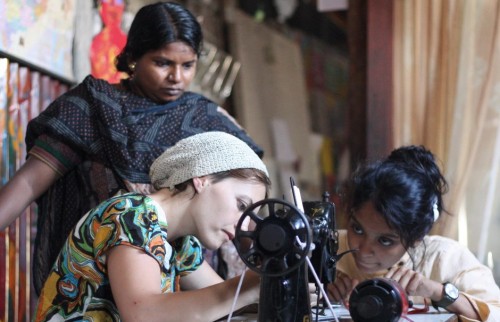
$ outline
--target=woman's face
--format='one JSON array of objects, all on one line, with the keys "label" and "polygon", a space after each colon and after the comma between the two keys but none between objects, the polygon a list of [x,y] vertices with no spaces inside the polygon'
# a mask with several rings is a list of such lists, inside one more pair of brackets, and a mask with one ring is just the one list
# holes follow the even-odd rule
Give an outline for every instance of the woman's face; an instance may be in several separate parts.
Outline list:
[{"label": "woman's face", "polygon": [[205,182],[202,188],[196,187],[198,193],[193,201],[195,202],[193,219],[195,224],[196,235],[205,247],[214,250],[218,248],[225,242],[232,240],[235,235],[235,228],[243,212],[252,204],[265,198],[266,190],[264,184],[253,181],[230,178],[224,179],[214,184],[204,176]]},{"label": "woman's face", "polygon": [[189,46],[181,41],[168,44],[158,50],[150,51],[145,54],[137,60],[131,83],[132,89],[142,96],[147,97],[158,103],[163,103],[173,101],[179,98],[189,86],[194,79],[196,68],[197,56],[194,50]]},{"label": "woman's face", "polygon": [[348,231],[347,235],[350,249],[358,249],[358,251],[353,253],[357,267],[364,273],[373,273],[390,268],[401,259],[406,251],[401,242],[399,235],[389,227],[382,216],[373,206],[372,202],[368,201],[352,215],[349,221]]}]

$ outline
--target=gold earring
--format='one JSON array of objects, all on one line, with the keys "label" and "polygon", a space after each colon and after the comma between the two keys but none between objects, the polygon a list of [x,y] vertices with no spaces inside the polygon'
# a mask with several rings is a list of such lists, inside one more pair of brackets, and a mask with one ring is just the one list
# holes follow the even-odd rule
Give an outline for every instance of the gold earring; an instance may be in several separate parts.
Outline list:
[{"label": "gold earring", "polygon": [[128,65],[128,66],[130,70],[130,71],[134,72],[136,67],[136,62],[133,62]]}]

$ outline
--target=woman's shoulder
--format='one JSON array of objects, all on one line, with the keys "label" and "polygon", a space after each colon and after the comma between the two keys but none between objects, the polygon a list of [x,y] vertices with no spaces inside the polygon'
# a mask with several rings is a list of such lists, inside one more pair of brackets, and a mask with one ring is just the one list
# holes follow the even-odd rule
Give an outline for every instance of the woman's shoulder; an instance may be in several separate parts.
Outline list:
[{"label": "woman's shoulder", "polygon": [[129,91],[120,83],[113,84],[103,79],[96,78],[92,75],[88,75],[80,84],[79,86],[83,87],[95,96],[98,93],[100,93],[108,96],[123,95],[123,93],[128,93]]},{"label": "woman's shoulder", "polygon": [[[144,207],[144,203],[146,196],[136,192],[127,192],[124,190],[119,190],[116,194],[109,198],[103,201],[97,206],[96,206],[92,212],[95,214],[103,215],[108,213],[115,214],[119,214],[121,213],[115,210],[121,210],[122,212],[127,209],[131,209],[139,207]],[[129,215],[134,213],[129,211],[126,213]]]},{"label": "woman's shoulder", "polygon": [[113,85],[104,80],[95,78],[91,75],[87,75],[80,83],[74,85],[70,89],[59,96],[50,104],[46,110],[46,112],[70,107],[76,104],[81,108],[82,104],[89,105],[100,95],[112,96],[119,92],[116,86]]},{"label": "woman's shoulder", "polygon": [[199,93],[194,92],[190,91],[186,91],[181,97],[183,98],[190,99],[202,100],[208,102],[212,102],[210,103],[216,104],[215,102],[206,96]]},{"label": "woman's shoulder", "polygon": [[454,250],[462,250],[467,249],[467,248],[456,240],[444,236],[438,235],[428,235],[424,237],[424,242],[427,249],[433,249],[445,251]]},{"label": "woman's shoulder", "polygon": [[89,85],[90,86],[103,87],[110,88],[108,87],[117,88],[115,87],[119,84],[112,84],[107,81],[103,79],[97,78],[91,75],[87,75],[82,81],[81,84]]},{"label": "woman's shoulder", "polygon": [[209,98],[201,94],[195,92],[187,91],[178,99],[178,100],[191,105],[198,107],[205,108],[209,107],[213,108],[217,108],[220,106],[219,105]]},{"label": "woman's shoulder", "polygon": [[455,240],[450,238],[438,235],[429,235],[424,238],[424,243],[422,243],[424,248],[424,255],[427,261],[433,258],[444,263],[448,263],[452,266],[454,262],[465,264],[468,263],[471,265],[477,265],[479,262],[476,257],[469,248]]},{"label": "woman's shoulder", "polygon": [[452,246],[460,245],[461,247],[461,244],[457,241],[448,237],[443,236],[439,235],[428,235],[424,237],[424,241],[425,241],[428,243],[438,244],[447,245],[454,245]]}]

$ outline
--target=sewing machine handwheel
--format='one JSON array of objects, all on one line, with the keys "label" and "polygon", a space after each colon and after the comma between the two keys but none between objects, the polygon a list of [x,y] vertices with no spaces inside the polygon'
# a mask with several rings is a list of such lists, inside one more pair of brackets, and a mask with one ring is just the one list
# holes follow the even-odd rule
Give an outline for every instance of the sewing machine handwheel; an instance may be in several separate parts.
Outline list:
[{"label": "sewing machine handwheel", "polygon": [[[247,266],[261,275],[272,276],[280,276],[285,275],[293,271],[303,264],[309,252],[312,238],[308,220],[300,210],[293,205],[282,200],[272,199],[265,199],[254,204],[245,211],[240,219],[236,228],[235,237],[233,241],[240,256]],[[249,219],[251,224],[255,225],[255,230],[241,230],[242,224]],[[254,212],[258,208],[258,213]]]}]

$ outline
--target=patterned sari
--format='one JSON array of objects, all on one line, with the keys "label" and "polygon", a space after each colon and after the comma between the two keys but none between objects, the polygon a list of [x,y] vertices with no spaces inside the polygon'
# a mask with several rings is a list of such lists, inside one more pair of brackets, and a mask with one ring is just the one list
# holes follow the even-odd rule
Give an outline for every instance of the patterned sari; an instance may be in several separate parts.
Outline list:
[{"label": "patterned sari", "polygon": [[105,81],[88,76],[82,83],[57,99],[42,113],[29,123],[26,136],[28,155],[39,158],[61,174],[61,178],[38,200],[38,218],[33,267],[34,286],[38,294],[69,232],[86,212],[121,189],[147,192],[149,183],[149,166],[164,150],[183,138],[206,131],[222,131],[230,133],[245,141],[262,157],[263,152],[237,123],[215,103],[198,94],[187,92],[177,100],[164,104],[157,104],[146,98],[138,96],[130,91],[121,90]]}]

